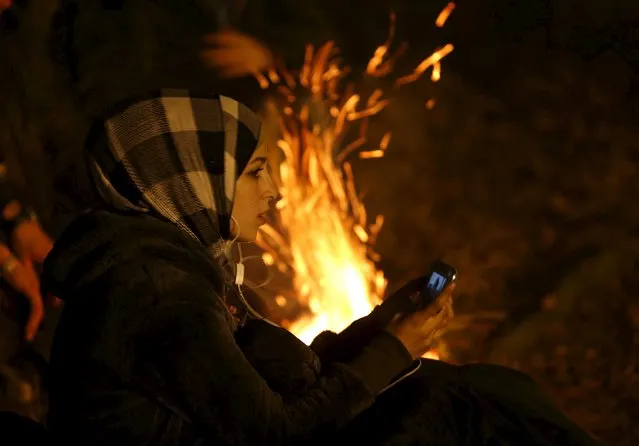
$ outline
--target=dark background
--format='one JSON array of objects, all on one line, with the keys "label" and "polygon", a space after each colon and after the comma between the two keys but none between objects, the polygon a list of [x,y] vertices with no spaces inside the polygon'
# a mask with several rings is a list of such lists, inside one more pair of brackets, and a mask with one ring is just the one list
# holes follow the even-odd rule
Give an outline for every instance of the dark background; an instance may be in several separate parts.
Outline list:
[{"label": "dark background", "polygon": [[[457,49],[442,62],[442,80],[434,85],[426,79],[399,91],[396,101],[373,125],[373,133],[390,127],[395,136],[385,159],[355,162],[356,179],[370,214],[383,213],[387,221],[377,246],[383,258],[382,267],[393,284],[421,274],[433,258],[442,256],[460,270],[458,317],[446,338],[453,357],[461,361],[495,361],[532,373],[574,418],[611,445],[632,445],[639,441],[639,388],[638,384],[639,304],[637,293],[639,262],[639,134],[637,130],[639,42],[639,2],[602,0],[460,1],[444,29],[434,27],[434,19],[447,2],[436,0],[373,0],[325,1],[306,7],[282,0],[246,21],[245,29],[261,36],[283,54],[301,54],[300,42],[327,37],[336,38],[348,63],[360,69],[387,34],[389,9],[397,12],[398,39],[411,44],[400,70],[407,70],[441,44],[452,42]],[[49,51],[49,24],[57,2],[32,1],[28,8],[39,10],[23,20],[22,31],[2,37],[1,52],[10,63],[0,67],[0,96],[2,100],[0,140],[13,176],[55,233],[80,206],[83,196],[77,158],[86,126],[86,117],[125,88],[140,66],[155,67],[151,53],[163,54],[143,13],[134,15],[127,32],[109,26],[111,18],[93,17],[92,27],[114,36],[82,41],[89,67],[76,78],[41,56]],[[220,89],[258,100],[253,80],[248,83],[217,83]],[[113,63],[114,46],[132,54],[125,62]],[[164,39],[182,39],[179,31],[163,31]],[[428,111],[423,103],[434,96],[436,107]],[[299,26],[303,19],[315,26]]]}]

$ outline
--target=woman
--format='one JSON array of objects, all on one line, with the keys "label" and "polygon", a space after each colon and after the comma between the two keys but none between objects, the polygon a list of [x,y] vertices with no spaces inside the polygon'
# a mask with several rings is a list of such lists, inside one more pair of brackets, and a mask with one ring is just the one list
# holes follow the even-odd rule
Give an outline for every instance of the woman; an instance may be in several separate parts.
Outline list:
[{"label": "woman", "polygon": [[302,443],[317,434],[345,424],[373,403],[375,396],[429,347],[433,332],[451,316],[450,294],[438,303],[439,313],[434,317],[423,311],[379,333],[350,361],[321,366],[313,352],[285,331],[267,324],[288,347],[283,358],[311,358],[300,385],[293,385],[284,377],[279,377],[281,394],[271,389],[279,383],[267,383],[258,370],[262,364],[252,364],[239,347],[234,335],[249,318],[241,295],[235,292],[236,273],[226,256],[230,239],[253,240],[276,193],[270,178],[258,118],[244,106],[226,97],[165,90],[117,108],[91,135],[89,163],[104,207],[81,216],[62,234],[45,263],[44,284],[66,302],[52,350],[51,368],[50,423],[55,436],[72,444],[199,444],[253,445]]},{"label": "woman", "polygon": [[121,105],[95,128],[89,140],[89,163],[102,207],[80,217],[62,234],[45,263],[44,284],[66,302],[54,343],[51,365],[50,424],[57,441],[91,445],[138,444],[187,445],[200,444],[258,445],[326,443],[351,444],[593,445],[597,444],[546,401],[528,376],[501,367],[482,365],[457,367],[431,360],[397,380],[430,346],[434,332],[452,316],[450,289],[433,307],[379,327],[379,308],[338,335],[325,332],[308,348],[288,332],[256,317],[235,286],[242,281],[241,272],[230,259],[231,240],[253,240],[276,193],[271,181],[257,116],[230,98],[172,90],[165,90]]}]

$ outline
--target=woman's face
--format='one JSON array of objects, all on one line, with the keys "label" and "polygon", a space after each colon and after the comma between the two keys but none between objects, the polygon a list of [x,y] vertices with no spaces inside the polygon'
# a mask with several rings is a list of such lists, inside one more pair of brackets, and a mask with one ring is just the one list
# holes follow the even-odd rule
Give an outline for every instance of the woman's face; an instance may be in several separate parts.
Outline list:
[{"label": "woman's face", "polygon": [[234,236],[243,241],[252,241],[256,239],[259,227],[266,222],[265,217],[270,208],[271,203],[278,195],[271,177],[267,162],[267,154],[266,145],[262,144],[253,154],[246,167],[236,182],[235,199],[232,212],[231,230]]}]

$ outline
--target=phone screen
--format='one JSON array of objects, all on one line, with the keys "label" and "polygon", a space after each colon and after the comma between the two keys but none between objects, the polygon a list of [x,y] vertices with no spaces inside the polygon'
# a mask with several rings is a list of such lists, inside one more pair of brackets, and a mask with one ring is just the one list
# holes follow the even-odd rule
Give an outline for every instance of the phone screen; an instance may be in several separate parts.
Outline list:
[{"label": "phone screen", "polygon": [[437,261],[432,265],[430,274],[421,294],[425,300],[425,304],[432,302],[453,282],[456,280],[457,271],[449,265],[440,261]]},{"label": "phone screen", "polygon": [[448,279],[444,276],[437,272],[432,272],[427,285],[429,291],[432,296],[436,296],[440,294],[445,288],[448,283]]}]

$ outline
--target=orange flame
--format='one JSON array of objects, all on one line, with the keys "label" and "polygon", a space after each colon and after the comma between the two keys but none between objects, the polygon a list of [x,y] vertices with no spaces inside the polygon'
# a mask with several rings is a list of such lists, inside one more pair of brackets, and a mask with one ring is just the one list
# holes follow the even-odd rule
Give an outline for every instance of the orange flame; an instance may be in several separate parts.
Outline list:
[{"label": "orange flame", "polygon": [[[263,258],[266,263],[292,275],[295,297],[305,311],[286,327],[308,344],[323,330],[340,331],[354,320],[367,315],[382,298],[386,285],[385,274],[375,266],[380,257],[373,248],[384,221],[382,216],[377,216],[370,225],[366,210],[355,188],[352,168],[346,159],[355,152],[363,159],[383,157],[390,144],[392,133],[386,132],[376,148],[366,150],[368,119],[384,110],[391,103],[380,88],[365,96],[356,93],[352,85],[342,85],[349,68],[338,63],[334,42],[329,42],[316,50],[311,45],[307,45],[303,65],[296,75],[286,70],[255,76],[263,89],[270,88],[273,94],[267,102],[267,121],[276,123],[280,137],[277,143],[283,158],[276,176],[281,196],[278,206],[277,227],[265,225],[257,241],[265,251]],[[401,49],[390,56],[395,29],[395,17],[393,13],[388,40],[376,49],[366,68],[366,75],[377,78],[389,75]],[[411,74],[397,80],[395,85],[403,85],[418,79],[428,67],[433,66],[433,80],[439,80],[441,59],[452,51],[452,45],[447,45],[419,64]],[[277,296],[276,305],[284,307],[291,301],[283,296]],[[354,129],[359,136],[346,140]]]}]

